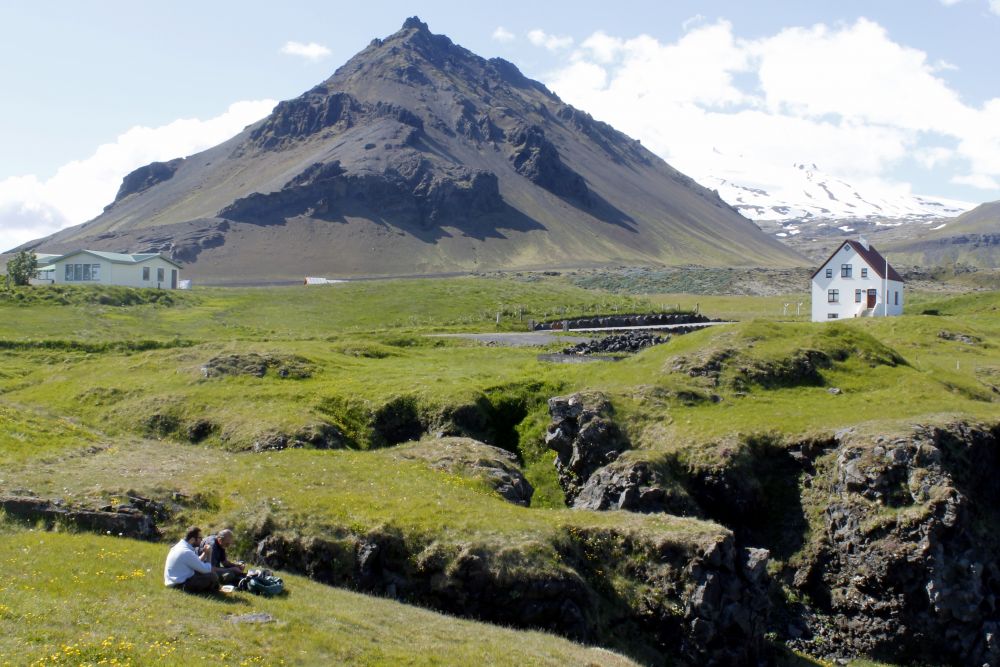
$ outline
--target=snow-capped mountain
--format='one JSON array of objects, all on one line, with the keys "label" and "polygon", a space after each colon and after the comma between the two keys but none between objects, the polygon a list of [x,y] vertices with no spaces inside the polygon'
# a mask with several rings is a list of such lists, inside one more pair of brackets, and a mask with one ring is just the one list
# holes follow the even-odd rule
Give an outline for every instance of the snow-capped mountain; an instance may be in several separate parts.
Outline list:
[{"label": "snow-capped mountain", "polygon": [[781,186],[764,188],[751,185],[741,177],[727,178],[712,176],[702,180],[703,185],[718,191],[723,200],[741,211],[743,215],[756,221],[787,222],[869,221],[878,225],[895,226],[910,221],[923,221],[957,216],[973,208],[975,204],[943,198],[859,188],[845,181],[824,173],[814,164],[796,164],[783,175]]}]

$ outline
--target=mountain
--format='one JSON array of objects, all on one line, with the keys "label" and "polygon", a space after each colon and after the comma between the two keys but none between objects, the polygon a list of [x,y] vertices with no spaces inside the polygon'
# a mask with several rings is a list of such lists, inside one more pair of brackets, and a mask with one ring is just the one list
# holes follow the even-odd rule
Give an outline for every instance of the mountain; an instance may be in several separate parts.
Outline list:
[{"label": "mountain", "polygon": [[[971,209],[975,205],[960,201],[898,192],[871,185],[861,187],[825,173],[815,164],[794,164],[785,169],[767,170],[764,178],[740,158],[720,154],[726,167],[726,177],[710,176],[700,179],[701,183],[716,190],[723,199],[756,223],[762,230],[815,261],[823,261],[843,240],[861,235],[886,247],[915,241],[946,225],[948,220]],[[753,185],[755,181],[765,180],[778,186]]]},{"label": "mountain", "polygon": [[873,192],[824,173],[814,164],[795,164],[784,173],[781,187],[768,189],[745,185],[719,177],[711,177],[702,181],[709,187],[716,188],[722,198],[751,219],[783,222],[832,221],[871,221],[877,224],[900,224],[907,221],[920,221],[958,216],[972,208],[972,204],[948,199],[887,192]]},{"label": "mountain", "polygon": [[196,155],[145,166],[126,176],[116,198],[98,218],[25,246],[54,253],[80,247],[132,252],[161,251],[187,264],[186,276],[214,282],[299,279],[303,276],[405,275],[489,269],[646,264],[755,265],[786,266],[803,264],[803,258],[766,234],[713,193],[671,167],[634,140],[569,105],[504,59],[484,60],[412,17],[393,36],[373,41],[325,81],[295,99],[279,103],[270,115],[226,142]]},{"label": "mountain", "polygon": [[1000,268],[1000,201],[983,204],[952,220],[943,222],[920,239],[902,241],[890,247],[909,264],[936,265],[961,263],[983,268]]}]

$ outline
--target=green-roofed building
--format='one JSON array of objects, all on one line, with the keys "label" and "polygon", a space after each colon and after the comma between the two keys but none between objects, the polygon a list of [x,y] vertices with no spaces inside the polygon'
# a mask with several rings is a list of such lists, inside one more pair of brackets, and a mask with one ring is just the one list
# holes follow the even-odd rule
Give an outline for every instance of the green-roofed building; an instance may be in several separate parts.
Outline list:
[{"label": "green-roofed building", "polygon": [[177,289],[185,284],[180,278],[180,265],[158,253],[129,254],[90,250],[78,250],[62,255],[37,254],[39,266],[34,284],[96,284],[169,289]]}]

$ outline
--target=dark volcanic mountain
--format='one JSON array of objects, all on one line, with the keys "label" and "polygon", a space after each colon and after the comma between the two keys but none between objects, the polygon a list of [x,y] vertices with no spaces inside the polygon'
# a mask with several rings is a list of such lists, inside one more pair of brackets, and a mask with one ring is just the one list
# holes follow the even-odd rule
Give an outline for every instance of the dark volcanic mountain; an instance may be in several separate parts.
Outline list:
[{"label": "dark volcanic mountain", "polygon": [[146,165],[126,177],[114,202],[97,219],[28,245],[41,251],[59,252],[80,247],[136,252],[162,251],[189,265],[187,275],[214,281],[298,279],[305,275],[398,275],[505,268],[540,268],[615,264],[800,265],[803,258],[762,232],[723,201],[620,132],[563,102],[543,85],[524,77],[512,63],[499,59],[486,60],[429,31],[427,25],[412,17],[391,37],[373,42],[323,83],[295,99],[278,104],[271,115],[221,145],[190,157]]}]

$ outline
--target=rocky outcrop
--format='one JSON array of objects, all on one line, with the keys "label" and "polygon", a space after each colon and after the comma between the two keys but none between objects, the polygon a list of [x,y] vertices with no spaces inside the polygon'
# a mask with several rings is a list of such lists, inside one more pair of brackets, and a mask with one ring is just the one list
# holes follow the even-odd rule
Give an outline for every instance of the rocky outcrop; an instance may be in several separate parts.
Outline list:
[{"label": "rocky outcrop", "polygon": [[510,159],[515,170],[535,184],[559,196],[572,199],[586,206],[591,204],[590,192],[582,176],[571,169],[564,164],[555,145],[547,138],[543,129],[537,125],[520,125],[506,136],[513,149]]},{"label": "rocky outcrop", "polygon": [[241,153],[251,151],[281,150],[296,142],[326,130],[333,132],[341,132],[361,123],[367,123],[377,119],[390,119],[418,130],[423,130],[423,120],[410,110],[398,105],[382,102],[371,104],[360,101],[348,93],[329,91],[326,86],[321,84],[299,97],[279,103],[270,116],[252,130],[246,143],[237,150]]},{"label": "rocky outcrop", "polygon": [[139,168],[125,176],[113,203],[108,208],[128,196],[144,191],[157,184],[171,179],[184,161],[184,158],[178,158],[165,162],[154,162]]},{"label": "rocky outcrop", "polygon": [[571,506],[578,509],[601,510],[615,509],[646,513],[663,512],[685,516],[699,515],[699,509],[681,485],[670,479],[652,462],[623,457],[594,471],[582,485]]},{"label": "rocky outcrop", "polygon": [[29,496],[0,496],[0,508],[6,515],[19,520],[31,522],[43,522],[48,526],[59,524],[67,525],[77,529],[144,540],[155,540],[161,538],[155,522],[156,513],[161,511],[163,507],[158,504],[154,507],[148,499],[136,497],[131,502],[115,506],[109,506],[98,510],[67,506],[56,500],[51,500]]},{"label": "rocky outcrop", "polygon": [[713,545],[689,565],[688,571],[694,582],[693,590],[685,602],[684,617],[689,633],[682,647],[683,653],[696,664],[719,666],[728,665],[752,665],[760,661],[765,654],[764,635],[766,631],[770,606],[767,595],[769,582],[767,571],[769,553],[763,549],[739,549],[730,535]]},{"label": "rocky outcrop", "polygon": [[808,630],[804,639],[794,641],[805,649],[834,657],[864,655],[897,663],[915,661],[961,665],[1000,665],[1000,552],[996,526],[1000,526],[1000,429],[959,423],[943,427],[919,427],[895,437],[847,434],[810,491],[823,509],[821,535],[794,576],[794,585],[817,603],[806,614]]},{"label": "rocky outcrop", "polygon": [[405,149],[393,152],[382,169],[347,172],[338,162],[314,164],[286,183],[280,190],[269,193],[253,193],[235,201],[217,213],[221,218],[261,225],[284,224],[290,218],[306,215],[315,218],[342,222],[345,212],[358,210],[390,217],[399,223],[426,227],[454,217],[475,217],[504,210],[505,205],[501,196],[496,175],[488,171],[471,169],[426,158],[418,151]]},{"label": "rocky outcrop", "polygon": [[612,419],[613,408],[605,396],[598,393],[580,393],[565,397],[549,398],[548,405],[552,421],[548,427],[545,439],[546,445],[557,452],[555,464],[568,504],[572,505],[586,482],[596,470],[616,460],[622,452],[630,447],[630,443]]}]

